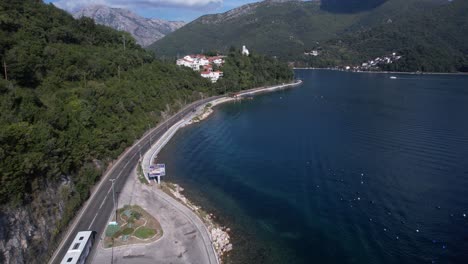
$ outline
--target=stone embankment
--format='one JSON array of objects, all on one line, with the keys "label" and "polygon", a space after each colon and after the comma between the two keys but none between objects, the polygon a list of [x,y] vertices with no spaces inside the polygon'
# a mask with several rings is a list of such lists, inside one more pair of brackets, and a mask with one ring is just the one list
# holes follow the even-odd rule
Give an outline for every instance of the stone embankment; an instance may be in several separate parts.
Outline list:
[{"label": "stone embankment", "polygon": [[184,125],[189,125],[191,124],[200,122],[205,119],[214,112],[213,107],[220,104],[231,101],[236,100],[240,100],[240,98],[228,97],[224,97],[217,99],[210,102],[196,109],[195,116]]}]

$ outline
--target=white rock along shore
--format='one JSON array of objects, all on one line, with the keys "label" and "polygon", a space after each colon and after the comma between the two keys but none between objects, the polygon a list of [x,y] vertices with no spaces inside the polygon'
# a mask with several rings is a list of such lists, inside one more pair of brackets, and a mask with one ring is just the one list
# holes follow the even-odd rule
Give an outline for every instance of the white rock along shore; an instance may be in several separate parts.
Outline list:
[{"label": "white rock along shore", "polygon": [[[241,99],[246,96],[250,96],[261,93],[272,92],[278,90],[297,86],[303,83],[299,80],[292,83],[277,85],[273,86],[256,88],[239,92],[233,96],[227,96],[215,99],[199,107],[193,112],[171,127],[166,132],[150,149],[144,156],[142,162],[143,175],[147,175],[149,166],[161,150],[179,129],[188,125],[199,122],[208,117],[214,111],[213,107],[220,104]],[[231,229],[222,227],[213,220],[213,216],[204,212],[201,208],[190,201],[182,194],[183,188],[175,184],[168,184],[167,188],[175,203],[179,203],[190,209],[193,215],[190,215],[195,225],[199,224],[194,217],[204,224],[204,229],[209,237],[211,242],[211,247],[216,253],[217,262],[221,263],[221,257],[226,253],[232,250],[233,246],[230,242],[230,237],[228,233]],[[203,231],[202,227],[199,231]]]}]

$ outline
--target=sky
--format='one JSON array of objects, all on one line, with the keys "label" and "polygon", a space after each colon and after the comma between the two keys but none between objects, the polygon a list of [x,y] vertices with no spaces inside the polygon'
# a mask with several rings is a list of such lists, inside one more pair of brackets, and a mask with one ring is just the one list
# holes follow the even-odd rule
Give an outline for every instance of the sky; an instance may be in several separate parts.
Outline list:
[{"label": "sky", "polygon": [[52,3],[58,7],[68,11],[72,11],[86,6],[99,4],[114,7],[129,9],[144,17],[151,18],[159,18],[168,20],[189,22],[204,14],[221,13],[248,3],[257,2],[261,0],[45,0],[45,2]]}]

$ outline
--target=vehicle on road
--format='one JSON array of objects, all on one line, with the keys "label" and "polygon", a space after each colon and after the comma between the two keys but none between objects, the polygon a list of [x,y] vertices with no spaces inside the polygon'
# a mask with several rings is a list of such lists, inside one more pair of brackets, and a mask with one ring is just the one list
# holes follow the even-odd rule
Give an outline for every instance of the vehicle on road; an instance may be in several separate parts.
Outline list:
[{"label": "vehicle on road", "polygon": [[68,250],[61,262],[61,264],[82,264],[86,263],[87,258],[94,244],[95,240],[96,232],[94,231],[81,231],[78,232]]}]

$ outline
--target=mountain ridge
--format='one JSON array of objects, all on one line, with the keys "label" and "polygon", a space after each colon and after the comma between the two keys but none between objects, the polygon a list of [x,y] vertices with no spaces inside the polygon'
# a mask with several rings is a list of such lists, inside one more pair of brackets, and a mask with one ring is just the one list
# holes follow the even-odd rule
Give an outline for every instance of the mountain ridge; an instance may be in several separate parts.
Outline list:
[{"label": "mountain ridge", "polygon": [[[165,38],[147,47],[162,56],[173,56],[180,54],[198,52],[202,50],[218,50],[223,51],[228,50],[230,46],[246,45],[257,51],[286,60],[293,60],[296,55],[313,48],[319,42],[335,37],[343,33],[352,25],[357,24],[358,20],[366,16],[369,12],[351,13],[333,13],[322,9],[322,1],[317,0],[309,1],[282,1],[269,0],[244,5],[220,14],[205,15],[189,23],[182,28],[170,34]],[[288,47],[287,51],[280,47]]]},{"label": "mountain ridge", "polygon": [[88,17],[94,19],[96,23],[114,28],[115,29],[128,32],[136,39],[137,43],[144,47],[149,45],[162,38],[166,35],[185,25],[185,22],[179,21],[167,21],[162,19],[152,18],[145,18],[138,15],[129,10],[120,8],[113,8],[103,5],[91,5],[78,10],[72,13],[74,18]]},{"label": "mountain ridge", "polygon": [[[223,79],[213,84],[191,69],[177,66],[174,62],[156,60],[154,55],[137,45],[129,33],[119,31],[97,24],[91,19],[86,17],[75,19],[68,13],[50,4],[35,0],[0,1],[0,58],[3,68],[0,76],[0,263],[46,263],[61,240],[62,235],[83,204],[89,197],[92,188],[111,164],[151,126],[155,126],[190,102],[213,95],[238,92],[242,88],[251,88],[287,82],[293,79],[293,71],[284,63],[258,55],[242,56],[239,50],[227,54],[222,70],[224,74]],[[123,46],[122,37],[127,38]]]},{"label": "mountain ridge", "polygon": [[[463,9],[463,0],[368,0],[357,6],[358,1],[352,1],[348,10],[327,10],[334,4],[341,3],[345,0],[323,0],[321,1],[264,1],[245,5],[221,14],[206,15],[195,20],[148,47],[155,52],[157,56],[174,57],[190,53],[214,50],[224,52],[232,46],[247,45],[250,50],[278,58],[283,61],[292,62],[301,67],[330,67],[348,64],[358,64],[373,58],[396,52],[403,52],[408,54],[420,52],[419,46],[423,46],[426,51],[421,54],[426,62],[409,67],[402,67],[405,71],[434,70],[453,71],[460,68],[452,65],[440,55],[437,62],[431,58],[432,51],[436,51],[442,42],[445,53],[457,54],[452,63],[457,60],[463,63],[464,46],[456,43],[468,43],[464,38],[464,34],[453,29],[457,19],[462,22],[463,15],[453,12],[448,12],[446,17],[440,14],[437,21],[430,16],[447,6],[458,6]],[[450,38],[454,41],[445,41],[424,26],[425,20],[435,28],[446,27],[451,33]],[[315,56],[310,55],[311,50],[320,50],[321,55]],[[418,43],[418,45],[409,45],[415,50],[411,51],[403,43]],[[371,32],[373,40],[366,42],[369,32]],[[391,34],[399,37],[400,41],[393,39]],[[445,66],[439,68],[438,63]],[[323,6],[324,2],[331,5]],[[411,29],[415,33],[408,33]],[[442,25],[436,27],[438,22]],[[466,32],[462,26],[461,31]],[[443,29],[438,31],[444,33]]]}]

